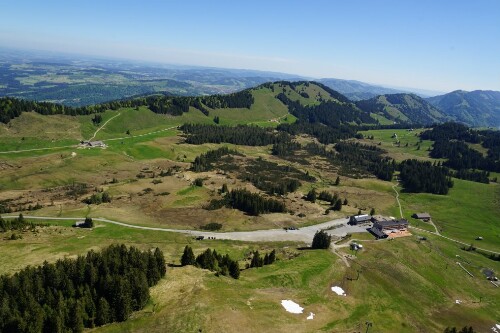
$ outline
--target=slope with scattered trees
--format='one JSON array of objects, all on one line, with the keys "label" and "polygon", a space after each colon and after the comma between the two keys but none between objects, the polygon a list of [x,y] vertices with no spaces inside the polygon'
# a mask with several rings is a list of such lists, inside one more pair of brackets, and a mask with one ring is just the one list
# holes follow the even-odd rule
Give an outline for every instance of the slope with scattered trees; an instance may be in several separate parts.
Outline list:
[{"label": "slope with scattered trees", "polygon": [[181,265],[183,266],[192,265],[197,267],[214,271],[218,274],[225,276],[229,276],[235,279],[238,279],[240,275],[240,270],[238,261],[231,259],[227,254],[223,256],[217,253],[216,250],[207,249],[199,255],[195,257],[192,249],[190,246],[186,245],[184,249],[183,254],[181,258]]}]

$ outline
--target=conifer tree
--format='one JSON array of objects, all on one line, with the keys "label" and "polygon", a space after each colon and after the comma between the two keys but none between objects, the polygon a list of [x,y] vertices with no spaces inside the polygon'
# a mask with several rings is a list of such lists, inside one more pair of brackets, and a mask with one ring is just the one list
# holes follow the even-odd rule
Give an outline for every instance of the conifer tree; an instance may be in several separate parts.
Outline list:
[{"label": "conifer tree", "polygon": [[183,256],[182,254],[181,260],[181,264],[182,266],[191,265],[195,265],[196,263],[196,261],[192,248],[187,245],[186,245],[184,249]]},{"label": "conifer tree", "polygon": [[275,262],[276,260],[276,251],[273,249],[269,255],[269,264],[271,264]]},{"label": "conifer tree", "polygon": [[315,189],[313,188],[314,189],[310,190],[306,196],[306,200],[311,202],[314,203],[316,202],[317,197],[317,193]]},{"label": "conifer tree", "polygon": [[238,261],[230,261],[229,266],[229,273],[232,278],[237,279],[239,278],[240,274],[240,270]]},{"label": "conifer tree", "polygon": [[154,252],[154,256],[156,263],[157,267],[159,268],[160,276],[163,277],[165,276],[166,272],[166,262],[162,251],[158,248],[156,248]]},{"label": "conifer tree", "polygon": [[250,265],[251,268],[256,267],[262,267],[264,262],[260,255],[258,251],[255,251],[253,254],[253,256]]},{"label": "conifer tree", "polygon": [[313,249],[328,249],[330,246],[331,240],[331,236],[323,230],[319,230],[321,231],[316,232],[313,239],[312,246]]},{"label": "conifer tree", "polygon": [[340,211],[342,208],[342,201],[341,199],[337,199],[334,204],[333,209],[333,210],[338,211]]},{"label": "conifer tree", "polygon": [[103,296],[99,300],[97,307],[96,320],[96,325],[100,326],[105,324],[111,322],[111,316],[109,303],[107,301]]}]

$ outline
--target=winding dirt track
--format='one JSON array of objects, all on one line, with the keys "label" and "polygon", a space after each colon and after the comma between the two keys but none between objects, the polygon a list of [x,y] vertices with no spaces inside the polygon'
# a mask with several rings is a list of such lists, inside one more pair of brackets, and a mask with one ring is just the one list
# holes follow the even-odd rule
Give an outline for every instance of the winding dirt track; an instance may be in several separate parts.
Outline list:
[{"label": "winding dirt track", "polygon": [[109,119],[100,127],[95,131],[93,135],[88,141],[92,141],[96,136],[98,132],[106,126],[106,124],[107,124],[113,119],[121,115],[121,113],[117,113],[119,114],[115,115]]}]

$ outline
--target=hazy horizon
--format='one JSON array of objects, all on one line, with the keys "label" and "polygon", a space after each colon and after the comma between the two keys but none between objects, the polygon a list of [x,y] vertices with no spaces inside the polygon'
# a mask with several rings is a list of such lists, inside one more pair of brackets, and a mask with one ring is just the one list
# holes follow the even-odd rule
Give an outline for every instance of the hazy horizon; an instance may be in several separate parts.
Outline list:
[{"label": "hazy horizon", "polygon": [[457,90],[500,90],[500,65],[496,59],[500,53],[500,24],[494,24],[500,3],[483,0],[472,4],[465,1],[402,3],[395,1],[340,3],[319,0],[308,4],[292,1],[282,4],[257,1],[250,5],[223,1],[205,3],[201,1],[175,2],[151,1],[141,4],[131,1],[101,3],[94,1],[76,4],[60,1],[41,3],[34,1],[19,1],[3,4],[4,19],[0,27],[0,45],[8,48],[41,50],[166,64],[279,72],[314,78],[333,78],[359,81],[391,88],[422,90],[439,93]]}]

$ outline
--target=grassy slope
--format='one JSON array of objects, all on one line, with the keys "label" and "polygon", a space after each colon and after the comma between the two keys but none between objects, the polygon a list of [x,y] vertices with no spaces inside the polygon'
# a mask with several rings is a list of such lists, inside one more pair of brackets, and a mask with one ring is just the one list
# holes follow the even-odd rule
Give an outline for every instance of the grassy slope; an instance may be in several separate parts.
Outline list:
[{"label": "grassy slope", "polygon": [[189,112],[177,117],[156,114],[143,107],[138,110],[131,108],[125,108],[114,111],[108,110],[102,114],[103,120],[99,126],[93,125],[91,121],[92,116],[79,116],[75,117],[58,115],[52,116],[44,116],[30,112],[23,113],[20,117],[13,120],[8,125],[0,124],[0,151],[21,150],[48,147],[57,147],[77,144],[79,140],[91,138],[98,128],[111,118],[119,114],[98,132],[94,140],[102,140],[125,137],[128,129],[133,136],[144,134],[187,123],[213,123],[213,117],[219,116],[222,125],[246,124],[250,123],[262,126],[275,126],[281,122],[292,122],[296,119],[288,113],[286,106],[273,97],[277,94],[271,93],[270,89],[262,88],[253,91],[255,102],[250,109],[222,109],[210,110],[210,116],[206,116],[196,109],[191,107]]},{"label": "grassy slope", "polygon": [[[421,129],[417,129],[413,131],[409,131],[404,129],[394,129],[392,130],[377,130],[361,131],[365,138],[369,136],[373,136],[374,140],[362,140],[366,144],[377,145],[378,147],[388,151],[388,155],[397,160],[397,161],[401,161],[405,159],[415,158],[427,160],[430,160],[428,150],[432,145],[432,141],[424,140],[420,143],[420,149],[417,149],[420,141],[418,134],[424,130]],[[394,133],[397,134],[398,139],[392,137]],[[398,147],[396,143],[399,139],[400,143],[400,147]],[[408,142],[408,147],[405,146]]]},{"label": "grassy slope", "polygon": [[395,119],[399,118],[402,121],[407,121],[410,119],[395,107],[393,107],[391,103],[388,102],[385,96],[380,96],[378,99],[379,102],[384,105],[385,111],[391,115]]},{"label": "grassy slope", "polygon": [[[496,217],[500,215],[500,187],[496,184],[482,184],[458,179],[454,179],[454,186],[446,196],[427,194],[421,194],[401,193],[400,199],[403,207],[404,215],[408,218],[415,212],[430,212],[434,222],[445,236],[452,237],[467,243],[473,243],[477,246],[498,251],[500,247],[500,226]],[[483,241],[474,241],[477,236],[485,237]],[[398,209],[394,208],[392,213],[397,215]]]},{"label": "grassy slope", "polygon": [[[12,120],[8,125],[0,124],[0,151],[17,150],[50,147],[64,146],[74,144],[83,138],[81,134],[80,125],[77,117],[59,115],[53,116],[45,116],[31,112],[21,113],[21,116]],[[90,118],[88,120],[90,124]]]},{"label": "grassy slope", "polygon": [[[190,244],[198,254],[208,247],[214,248],[220,253],[230,253],[231,257],[241,259],[251,250],[258,249],[262,252],[284,247],[279,256],[283,259],[283,252],[300,254],[292,260],[283,260],[271,266],[243,271],[239,280],[215,276],[210,272],[189,267],[168,269],[167,277],[151,290],[152,299],[144,310],[135,314],[127,321],[92,330],[96,332],[192,332],[200,329],[204,332],[234,332],[236,327],[238,332],[340,332],[364,329],[365,320],[373,322],[375,331],[388,332],[439,332],[449,325],[458,326],[473,325],[476,330],[485,331],[493,324],[500,314],[493,288],[481,275],[480,267],[489,267],[499,271],[500,265],[478,254],[461,251],[455,244],[430,236],[427,242],[418,243],[413,237],[391,241],[364,241],[365,250],[359,253],[351,268],[346,268],[336,256],[328,251],[298,251],[290,244],[248,244],[220,240],[198,242],[180,235],[130,229],[98,223],[94,231],[52,227],[34,233],[25,233],[22,240],[0,242],[0,248],[5,259],[0,267],[0,272],[13,272],[29,264],[34,265],[85,252],[90,249],[98,249],[114,242],[122,242],[145,249],[158,245],[164,252],[168,263],[178,264],[184,245]],[[291,299],[305,308],[304,314],[296,315],[285,312],[279,303],[284,299]],[[466,268],[476,276],[472,279],[454,263],[458,260],[467,261]],[[336,296],[329,288],[335,285],[342,286],[347,293],[347,297]],[[311,311],[317,315],[312,321],[304,319]],[[360,278],[351,282],[348,278],[355,278],[360,269]],[[463,303],[456,306],[455,299],[460,299]],[[69,226],[71,222],[62,222],[58,224]]]},{"label": "grassy slope", "polygon": [[381,115],[375,113],[371,113],[370,116],[376,120],[378,120],[381,125],[389,125],[394,124],[394,122],[388,119]]}]

